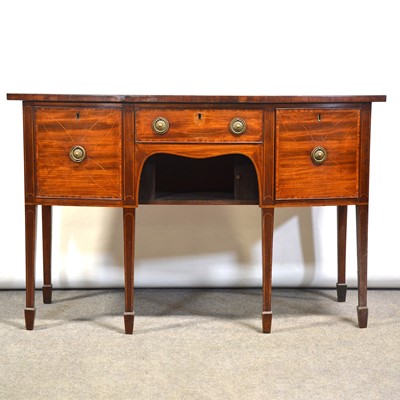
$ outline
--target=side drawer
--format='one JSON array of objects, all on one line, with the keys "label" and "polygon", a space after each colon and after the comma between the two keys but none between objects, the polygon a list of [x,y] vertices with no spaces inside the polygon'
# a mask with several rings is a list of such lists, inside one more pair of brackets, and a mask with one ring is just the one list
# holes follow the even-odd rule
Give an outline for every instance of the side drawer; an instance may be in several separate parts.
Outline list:
[{"label": "side drawer", "polygon": [[324,109],[277,109],[276,114],[276,191],[275,196],[277,200],[304,199],[355,198],[359,197],[360,118],[360,109]]},{"label": "side drawer", "polygon": [[[209,143],[262,143],[262,118],[263,114],[262,110],[222,109],[217,110],[205,109],[138,109],[136,112],[136,142],[151,142],[196,143],[204,142]],[[164,120],[163,125],[168,129],[164,132],[157,131],[153,124],[160,118]],[[241,124],[246,128],[243,132],[235,132],[231,125],[235,121],[239,121],[237,127],[240,128]]]},{"label": "side drawer", "polygon": [[122,198],[122,122],[122,114],[120,109],[112,108],[90,108],[80,107],[66,108],[38,107],[35,111],[36,161],[36,193],[38,197],[73,198],[103,198],[118,199]]}]

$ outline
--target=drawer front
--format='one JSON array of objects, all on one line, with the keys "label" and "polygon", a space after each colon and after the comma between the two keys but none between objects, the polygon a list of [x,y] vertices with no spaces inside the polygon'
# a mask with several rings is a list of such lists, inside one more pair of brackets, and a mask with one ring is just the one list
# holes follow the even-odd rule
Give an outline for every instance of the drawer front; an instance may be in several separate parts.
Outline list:
[{"label": "drawer front", "polygon": [[360,111],[356,109],[281,109],[276,112],[276,200],[305,199],[354,198],[358,198],[359,178]]},{"label": "drawer front", "polygon": [[[136,142],[160,142],[193,143],[205,142],[210,143],[262,143],[262,110],[221,110],[199,109],[140,109],[136,111]],[[155,120],[161,117],[166,120],[168,125],[168,129],[165,133],[157,132],[153,125]],[[232,133],[230,126],[231,122],[239,118],[239,129],[241,124],[244,123],[246,127],[244,133]]]},{"label": "drawer front", "polygon": [[122,198],[121,172],[122,168],[121,123],[122,115],[120,110],[111,108],[37,108],[35,113],[37,197],[78,198],[105,198],[118,199]]}]

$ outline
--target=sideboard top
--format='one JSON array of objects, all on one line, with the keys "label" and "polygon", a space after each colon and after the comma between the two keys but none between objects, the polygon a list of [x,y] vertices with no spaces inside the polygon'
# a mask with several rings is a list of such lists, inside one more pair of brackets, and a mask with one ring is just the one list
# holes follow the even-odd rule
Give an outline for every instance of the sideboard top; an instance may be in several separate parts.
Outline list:
[{"label": "sideboard top", "polygon": [[201,96],[179,95],[158,95],[154,96],[150,95],[82,95],[60,94],[18,94],[10,93],[6,95],[8,100],[16,100],[40,102],[80,102],[135,103],[223,103],[240,104],[251,103],[255,104],[280,103],[360,103],[383,102],[387,101],[385,95],[340,96]]}]

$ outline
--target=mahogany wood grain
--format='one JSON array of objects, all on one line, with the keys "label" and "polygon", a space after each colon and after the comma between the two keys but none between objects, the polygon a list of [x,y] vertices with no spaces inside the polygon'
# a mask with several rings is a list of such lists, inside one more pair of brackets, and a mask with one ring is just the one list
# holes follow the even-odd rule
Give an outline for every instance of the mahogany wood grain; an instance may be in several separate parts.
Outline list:
[{"label": "mahogany wood grain", "polygon": [[124,185],[123,201],[125,206],[130,205],[135,205],[135,184],[134,176],[135,160],[135,146],[134,123],[135,116],[133,107],[128,108],[127,106],[124,110],[123,119],[123,142],[124,146],[123,151],[124,160],[123,165],[123,187]]},{"label": "mahogany wood grain", "polygon": [[360,152],[360,201],[368,201],[369,195],[369,180],[370,146],[370,137],[371,115],[371,105],[367,104],[362,108],[361,113],[361,129]]},{"label": "mahogany wood grain", "polygon": [[23,108],[23,120],[24,142],[24,164],[25,192],[25,204],[34,204],[35,200],[35,154],[34,133],[34,129],[33,125],[34,121],[34,114],[32,105],[29,103],[24,103]]},{"label": "mahogany wood grain", "polygon": [[134,318],[134,261],[135,239],[135,208],[123,208],[124,248],[124,270],[125,292],[125,310],[124,314],[125,334],[133,334]]},{"label": "mahogany wood grain", "polygon": [[76,95],[54,94],[20,94],[10,93],[6,95],[8,100],[17,100],[43,102],[47,101],[54,102],[89,102],[93,103],[114,102],[118,103],[122,102],[133,103],[202,103],[219,104],[223,103],[230,104],[234,104],[238,103],[249,104],[254,103],[259,104],[306,103],[361,103],[382,102],[386,101],[386,95],[342,96],[219,96],[165,95]]},{"label": "mahogany wood grain", "polygon": [[43,295],[43,302],[46,304],[50,304],[52,301],[52,291],[51,268],[52,242],[52,206],[42,206],[42,233],[43,255],[43,285],[42,289]]},{"label": "mahogany wood grain", "polygon": [[74,206],[97,207],[122,207],[124,204],[122,199],[104,198],[72,198],[74,197],[66,198],[68,197],[62,198],[55,197],[51,198],[36,198],[35,204],[40,205],[68,206]]},{"label": "mahogany wood grain", "polygon": [[35,318],[35,265],[36,243],[37,207],[35,204],[35,168],[34,147],[33,108],[31,102],[25,102],[23,106],[23,120],[24,142],[25,200],[25,236],[26,292],[26,306],[24,311],[25,321],[25,326],[27,330],[33,330]]},{"label": "mahogany wood grain", "polygon": [[273,243],[274,217],[274,208],[262,208],[262,272],[263,294],[262,328],[263,333],[271,333],[272,315],[272,275]]},{"label": "mahogany wood grain", "polygon": [[25,251],[26,259],[26,297],[25,320],[25,325],[27,330],[32,330],[34,326],[35,314],[35,264],[36,242],[37,209],[37,205],[25,205],[25,241],[26,253]]},{"label": "mahogany wood grain", "polygon": [[347,285],[346,284],[346,250],[347,228],[347,206],[337,206],[337,243],[338,265],[338,279],[336,287],[337,289],[337,296],[338,302],[345,302],[346,300]]},{"label": "mahogany wood grain", "polygon": [[[136,112],[136,142],[142,142],[203,143],[261,143],[263,136],[262,118],[263,114],[262,110],[224,109],[206,109],[202,108],[188,109],[138,109]],[[163,117],[167,119],[169,123],[169,128],[167,132],[161,135],[154,132],[152,128],[153,121],[158,117]],[[246,131],[239,135],[231,133],[229,126],[231,121],[236,117],[244,120],[246,124]]]},{"label": "mahogany wood grain", "polygon": [[[119,109],[95,108],[45,108],[37,107],[36,112],[35,122],[36,134],[36,160],[37,196],[50,198],[57,197],[80,198],[103,198],[122,199],[122,144],[121,123],[122,113]],[[82,146],[86,152],[86,157],[83,162],[73,162],[69,155],[70,149],[76,145]]]},{"label": "mahogany wood grain", "polygon": [[361,202],[357,199],[351,198],[339,198],[337,199],[333,198],[328,199],[304,199],[276,200],[274,203],[276,207],[300,207],[323,206],[335,206],[346,205],[363,204],[367,204],[367,202]]},{"label": "mahogany wood grain", "polygon": [[[155,204],[258,204],[262,209],[262,255],[263,291],[262,331],[271,332],[272,256],[274,220],[274,208],[281,207],[337,206],[338,252],[338,301],[344,301],[346,294],[346,240],[347,206],[356,204],[358,273],[358,325],[366,328],[368,318],[367,295],[368,202],[371,102],[386,101],[386,96],[121,96],[33,94],[7,94],[8,100],[23,100],[25,189],[26,285],[25,325],[27,329],[33,329],[35,314],[35,257],[37,204],[42,206],[43,242],[44,303],[51,302],[51,206],[56,205],[123,207],[125,305],[124,320],[126,333],[132,334],[134,324],[134,277],[135,209],[139,203],[139,189],[144,187],[140,203]],[[162,137],[152,131],[153,119],[159,116],[168,117],[171,129]],[[237,116],[247,122],[247,131],[238,137],[229,131],[229,121]],[[81,145],[86,149],[87,157],[82,163],[74,163],[68,155],[73,145]],[[315,146],[325,146],[328,156],[324,163],[317,165],[311,161],[311,152]]]},{"label": "mahogany wood grain", "polygon": [[[360,129],[360,110],[350,110],[299,109],[285,110],[281,109],[277,111],[276,136],[276,199],[301,199],[358,198],[359,180],[359,151]],[[311,158],[311,152],[317,145],[325,148],[327,152],[327,158],[322,164],[316,165]]]},{"label": "mahogany wood grain", "polygon": [[263,171],[264,175],[263,180],[263,196],[262,205],[273,205],[275,196],[275,110],[271,109],[267,109],[264,113],[264,148]]},{"label": "mahogany wood grain", "polygon": [[366,328],[368,321],[367,294],[367,271],[368,249],[368,205],[356,205],[356,214],[357,236],[357,246],[358,278],[358,305],[357,309],[358,317],[358,324],[360,328]]}]

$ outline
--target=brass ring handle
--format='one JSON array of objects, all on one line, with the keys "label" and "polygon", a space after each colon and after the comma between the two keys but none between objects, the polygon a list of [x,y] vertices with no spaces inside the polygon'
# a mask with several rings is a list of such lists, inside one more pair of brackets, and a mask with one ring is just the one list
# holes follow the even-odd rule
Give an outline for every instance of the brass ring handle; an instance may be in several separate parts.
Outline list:
[{"label": "brass ring handle", "polygon": [[86,153],[85,149],[81,146],[74,146],[70,149],[69,154],[70,160],[77,163],[83,162],[86,157]]},{"label": "brass ring handle", "polygon": [[312,161],[316,164],[323,164],[327,157],[327,152],[325,148],[321,146],[316,146],[311,152],[311,157]]},{"label": "brass ring handle", "polygon": [[234,135],[239,135],[245,132],[247,127],[246,128],[246,123],[243,119],[239,118],[236,118],[232,119],[229,126],[230,128],[231,133],[236,134]]},{"label": "brass ring handle", "polygon": [[154,119],[152,124],[153,130],[156,133],[160,135],[162,135],[166,133],[168,131],[169,127],[169,123],[167,119],[163,117],[158,117]]}]

